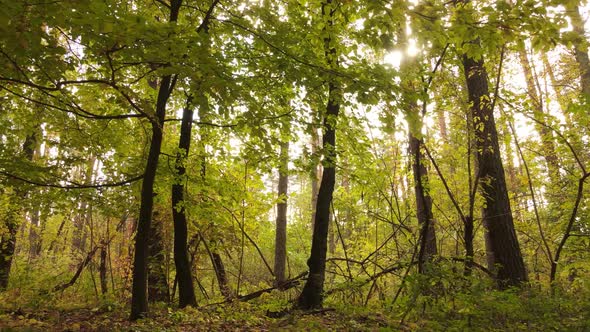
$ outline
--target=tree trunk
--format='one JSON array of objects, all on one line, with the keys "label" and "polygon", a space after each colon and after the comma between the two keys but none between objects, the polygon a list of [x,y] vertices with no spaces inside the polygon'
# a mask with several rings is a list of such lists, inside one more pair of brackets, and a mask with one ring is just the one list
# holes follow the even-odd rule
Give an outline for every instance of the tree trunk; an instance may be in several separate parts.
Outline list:
[{"label": "tree trunk", "polygon": [[19,195],[15,193],[14,198],[10,199],[6,212],[2,216],[3,221],[7,228],[7,232],[1,232],[0,251],[0,292],[6,289],[8,285],[10,271],[14,254],[17,234],[21,212],[19,198],[23,196],[22,194]]},{"label": "tree trunk", "polygon": [[131,314],[130,319],[135,320],[147,314],[148,310],[147,281],[148,250],[149,236],[151,225],[153,206],[154,184],[162,140],[163,121],[165,116],[165,108],[169,93],[171,76],[166,76],[161,82],[157,106],[158,122],[152,124],[152,138],[142,185],[140,208],[135,244],[135,251],[133,269],[133,278],[132,293]]},{"label": "tree trunk", "polygon": [[424,262],[428,262],[437,254],[436,237],[434,225],[434,220],[432,212],[432,200],[429,194],[425,188],[428,188],[428,171],[424,164],[425,160],[424,155],[421,150],[422,140],[417,138],[410,129],[409,138],[409,147],[412,160],[412,166],[417,213],[417,217],[418,221],[421,226],[421,233],[420,237],[421,241],[420,246],[418,264],[418,269],[420,273],[424,273]]},{"label": "tree trunk", "polygon": [[174,259],[176,270],[176,274],[179,290],[179,307],[183,308],[187,306],[196,306],[197,304],[195,296],[191,270],[187,249],[187,242],[188,234],[184,195],[184,186],[186,170],[185,164],[190,150],[191,137],[193,114],[192,98],[190,96],[183,111],[179,144],[179,150],[176,161],[175,168],[178,177],[172,186],[172,212],[174,223]]},{"label": "tree trunk", "polygon": [[[74,220],[74,230],[72,244],[74,249],[80,252],[85,252],[85,248],[87,235],[87,225],[89,224],[91,211],[89,201],[82,195],[79,211]],[[91,155],[84,171],[80,166],[80,174],[79,175],[83,183],[90,184],[92,181],[96,159],[95,155]]]},{"label": "tree trunk", "polygon": [[37,204],[30,212],[29,243],[29,259],[35,259],[40,255],[41,249],[41,212]]},{"label": "tree trunk", "polygon": [[[172,186],[172,208],[174,224],[174,258],[176,270],[176,277],[179,289],[179,306],[182,308],[188,306],[196,306],[197,304],[195,296],[191,270],[191,265],[188,256],[188,250],[187,246],[188,232],[184,195],[184,176],[186,172],[185,164],[189,154],[190,148],[192,129],[193,113],[192,96],[189,96],[183,112],[179,142],[179,151],[177,154],[175,168],[178,178]],[[208,34],[208,27],[210,16],[218,1],[214,1],[198,29],[197,32],[203,31]]]},{"label": "tree trunk", "polygon": [[[416,214],[420,228],[420,245],[418,259],[418,269],[419,273],[424,273],[424,263],[430,261],[437,254],[436,239],[432,209],[432,200],[428,191],[429,186],[428,181],[428,171],[426,167],[426,162],[424,154],[422,150],[423,140],[422,136],[423,118],[426,108],[420,109],[416,100],[420,86],[416,81],[416,75],[418,72],[418,59],[414,57],[409,57],[400,62],[400,70],[403,78],[401,84],[403,91],[403,108],[408,124],[408,139],[413,177],[414,188],[416,207]],[[444,114],[439,114],[439,123],[441,131],[446,137],[446,125],[444,119]],[[403,44],[407,44],[406,32],[403,28],[398,34],[398,40]]]},{"label": "tree trunk", "polygon": [[287,205],[288,183],[289,142],[285,141],[280,143],[280,161],[279,176],[278,191],[279,201],[277,204],[277,214],[275,240],[275,258],[274,263],[275,283],[275,287],[281,287],[286,278],[286,265],[287,253],[286,249],[287,233]]},{"label": "tree trunk", "polygon": [[[311,221],[312,229],[314,228],[316,209],[319,190],[319,182],[321,179],[321,165],[314,163],[312,175],[311,180],[311,208],[312,212]],[[317,154],[321,144],[319,135],[315,126],[312,128],[311,141],[311,151],[314,156]]]},{"label": "tree trunk", "polygon": [[229,286],[227,275],[223,261],[221,257],[216,248],[211,249],[211,258],[220,290],[220,291],[226,300],[230,300],[234,297]]},{"label": "tree trunk", "polygon": [[574,55],[580,71],[580,75],[581,91],[586,102],[590,101],[590,62],[587,45],[588,42],[585,36],[584,21],[579,10],[579,6],[574,2],[570,1],[565,4],[567,12],[571,22],[575,36],[575,39],[573,43],[574,47]]},{"label": "tree trunk", "polygon": [[[42,205],[39,203],[34,204],[29,212],[30,225],[29,230],[29,259],[35,259],[39,256],[41,252],[42,230],[44,226],[44,217],[42,220],[41,212],[42,214],[41,207]],[[39,137],[35,140],[35,144],[33,156],[33,160],[39,159],[41,155],[41,149],[42,135],[41,126],[37,126],[35,130],[38,132],[34,137]],[[40,194],[42,194],[43,189],[35,189]]]},{"label": "tree trunk", "polygon": [[551,130],[545,126],[541,125],[547,123],[547,119],[541,98],[541,94],[535,81],[535,77],[529,60],[525,50],[524,45],[521,45],[518,51],[519,59],[525,75],[527,87],[527,93],[532,103],[534,114],[534,118],[541,123],[535,122],[535,127],[541,139],[542,145],[542,151],[547,167],[550,180],[553,186],[559,183],[559,163],[556,152],[554,139]]},{"label": "tree trunk", "polygon": [[163,236],[163,223],[157,210],[153,214],[153,218],[150,227],[148,250],[148,298],[150,302],[170,302],[170,292],[165,269],[164,266],[166,259]]},{"label": "tree trunk", "polygon": [[[151,120],[152,133],[152,137],[142,184],[140,208],[135,245],[135,251],[133,269],[133,278],[130,320],[135,320],[144,316],[148,313],[147,275],[148,271],[148,247],[153,208],[154,185],[163,136],[163,129],[166,112],[167,103],[173,88],[171,75],[166,75],[161,78],[156,104],[156,118]],[[170,0],[170,17],[169,22],[176,22],[181,4],[183,0]]]},{"label": "tree trunk", "polygon": [[[153,208],[154,185],[159,156],[162,144],[164,120],[166,113],[166,105],[171,92],[171,75],[166,75],[161,79],[156,106],[156,119],[152,119],[152,137],[142,184],[140,208],[135,245],[135,251],[133,269],[133,276],[131,310],[130,319],[135,320],[146,315],[148,311],[147,277],[148,271],[148,247]],[[176,21],[182,0],[172,0],[170,21]]]},{"label": "tree trunk", "polygon": [[[322,142],[324,158],[323,163],[323,173],[318,194],[310,258],[306,261],[309,268],[308,278],[297,301],[296,307],[305,310],[321,308],[323,303],[323,291],[325,275],[328,230],[329,226],[330,210],[335,184],[336,142],[336,136],[335,123],[339,114],[342,95],[339,85],[334,78],[329,78],[328,100],[323,123],[324,132]],[[327,36],[324,40],[325,46],[325,56],[329,67],[336,69],[338,66],[336,49],[333,40]],[[331,0],[326,0],[322,5],[322,13],[328,20],[325,30],[332,29],[334,10]]]},{"label": "tree trunk", "polygon": [[462,59],[467,85],[468,95],[473,121],[480,188],[485,201],[483,212],[484,225],[488,228],[490,250],[493,254],[493,265],[497,267],[497,280],[501,288],[518,285],[527,280],[527,275],[515,230],[513,220],[500,153],[498,138],[493,111],[488,89],[488,78],[483,58],[476,60],[464,54]]},{"label": "tree trunk", "polygon": [[100,258],[99,273],[101,289],[101,294],[104,295],[106,294],[108,290],[107,283],[107,250],[105,241],[104,240],[100,249]]},{"label": "tree trunk", "polygon": [[[22,201],[27,195],[27,191],[23,190],[22,187],[17,187],[9,199],[8,211],[1,217],[5,223],[7,232],[0,232],[0,291],[5,290],[8,285],[9,277],[16,246],[17,234],[20,222],[19,221],[22,210]],[[22,154],[29,162],[33,160],[37,138],[35,132],[27,136],[23,145]]]}]

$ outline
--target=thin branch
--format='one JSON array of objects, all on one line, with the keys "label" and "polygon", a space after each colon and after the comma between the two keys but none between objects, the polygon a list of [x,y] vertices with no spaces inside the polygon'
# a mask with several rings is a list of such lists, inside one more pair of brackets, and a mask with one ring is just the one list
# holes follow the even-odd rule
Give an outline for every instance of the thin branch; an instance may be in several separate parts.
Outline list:
[{"label": "thin branch", "polygon": [[[524,112],[519,113],[523,115],[529,119],[549,129],[557,135],[566,145],[572,154],[578,165],[584,174],[587,173],[586,169],[583,163],[576,152],[574,148],[564,136],[562,133],[551,126],[542,121],[540,121],[529,115]],[[503,97],[499,96],[498,98],[511,108],[518,111],[518,108]]]},{"label": "thin branch", "polygon": [[528,185],[532,200],[533,206],[536,222],[539,232],[541,239],[545,248],[544,252],[550,264],[551,264],[552,260],[552,254],[548,243],[545,236],[541,223],[537,205],[537,202],[532,182],[532,178],[530,172],[527,161],[525,159],[517,136],[516,131],[511,121],[507,121],[520,157],[526,172]]},{"label": "thin branch", "polygon": [[573,209],[565,231],[563,237],[558,246],[552,263],[550,277],[551,282],[555,281],[557,267],[560,257],[562,251],[567,241],[571,235],[571,231],[576,220],[579,207],[584,194],[584,185],[585,181],[590,175],[590,173],[585,173],[579,180],[577,194]]},{"label": "thin branch", "polygon": [[142,179],[144,174],[137,176],[121,181],[112,183],[92,184],[81,184],[70,181],[66,181],[74,185],[63,185],[51,183],[46,183],[34,180],[24,178],[20,176],[4,171],[0,171],[0,175],[3,175],[10,178],[23,182],[37,186],[44,187],[49,187],[63,189],[88,189],[92,188],[96,189],[110,187],[117,187],[127,185]]},{"label": "thin branch", "polygon": [[463,222],[465,221],[465,215],[464,215],[462,210],[451,191],[449,186],[438,165],[430,153],[430,152],[426,145],[424,144],[423,146],[426,153],[426,154],[433,165],[438,175],[442,182],[453,205],[457,211],[460,217]]},{"label": "thin branch", "polygon": [[197,33],[199,33],[203,30],[206,34],[207,33],[209,29],[209,24],[211,20],[214,8],[221,1],[217,0],[214,0],[207,11],[204,18],[203,18],[202,22],[197,29]]}]

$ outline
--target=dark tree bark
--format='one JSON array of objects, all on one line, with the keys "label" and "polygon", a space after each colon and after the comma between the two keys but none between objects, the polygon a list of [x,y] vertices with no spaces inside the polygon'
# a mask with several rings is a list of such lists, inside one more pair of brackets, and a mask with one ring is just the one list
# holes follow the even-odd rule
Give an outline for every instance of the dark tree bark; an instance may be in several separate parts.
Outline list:
[{"label": "dark tree bark", "polygon": [[488,89],[488,78],[483,58],[476,60],[464,54],[462,59],[467,85],[470,108],[473,118],[480,190],[485,200],[483,211],[484,224],[488,232],[490,249],[493,254],[493,266],[497,268],[496,276],[500,287],[518,286],[523,282],[527,281],[527,275],[515,230],[513,220],[500,153],[498,138],[493,112],[493,108]]},{"label": "dark tree bark", "polygon": [[422,140],[413,135],[410,129],[409,140],[409,147],[412,158],[412,167],[414,182],[414,188],[416,199],[417,217],[418,221],[421,226],[421,233],[420,238],[421,240],[418,261],[418,269],[420,273],[424,273],[424,263],[429,261],[437,254],[436,237],[434,225],[434,220],[432,212],[432,200],[426,188],[428,188],[428,172],[425,166],[425,160],[424,155],[421,150]]},{"label": "dark tree bark", "polygon": [[[179,306],[182,308],[188,306],[196,306],[197,304],[195,296],[191,270],[191,265],[189,261],[187,247],[188,231],[187,224],[186,211],[184,205],[184,177],[186,173],[185,163],[190,151],[192,128],[193,113],[192,96],[189,96],[185,107],[183,113],[181,124],[181,129],[175,167],[178,178],[172,186],[172,207],[174,226],[174,259],[176,270],[176,279],[178,283],[179,291]],[[211,5],[197,32],[203,31],[207,34],[209,21],[214,8],[219,1],[215,0]]]},{"label": "dark tree bark", "polygon": [[196,306],[197,304],[195,296],[190,264],[187,249],[187,240],[188,236],[186,212],[184,204],[184,177],[186,173],[185,163],[190,149],[193,113],[192,98],[189,97],[186,105],[183,111],[179,144],[179,150],[177,157],[175,168],[178,178],[172,186],[172,212],[174,223],[174,260],[176,268],[176,274],[179,290],[179,306],[182,308],[188,306]]},{"label": "dark tree bark", "polygon": [[[323,135],[322,144],[324,156],[323,165],[323,173],[318,194],[310,258],[306,261],[309,268],[308,278],[295,306],[300,309],[308,310],[322,307],[323,299],[328,234],[330,214],[330,210],[335,184],[336,142],[336,132],[335,123],[339,114],[342,93],[336,80],[332,77],[328,84],[328,100],[323,123]],[[327,36],[324,40],[325,46],[325,56],[330,67],[334,68],[338,66],[336,49],[331,38]],[[334,9],[332,5],[332,0],[326,0],[322,5],[322,14],[328,18],[327,29],[330,29],[333,24]]]},{"label": "dark tree bark", "polygon": [[152,139],[142,185],[140,209],[135,244],[135,251],[133,269],[133,278],[132,295],[131,314],[130,319],[135,320],[147,314],[148,310],[147,278],[148,252],[149,235],[151,226],[154,190],[153,189],[162,141],[162,131],[164,122],[166,102],[168,101],[171,77],[166,75],[162,80],[158,97],[157,109],[158,121],[152,124]]},{"label": "dark tree bark", "polygon": [[1,234],[0,249],[0,292],[6,289],[8,285],[9,277],[16,244],[20,213],[21,210],[17,199],[12,199],[7,212],[1,217],[6,226],[8,232],[4,232]]},{"label": "dark tree bark", "polygon": [[[316,210],[318,193],[319,193],[319,182],[321,179],[321,166],[314,163],[313,168],[311,180],[311,206],[312,214],[311,218],[312,230],[314,226]],[[311,137],[311,149],[312,155],[316,155],[321,145],[320,138],[315,127],[313,127]]]},{"label": "dark tree bark", "polygon": [[166,259],[163,236],[163,223],[157,211],[155,211],[150,226],[150,230],[148,248],[148,298],[150,302],[170,302],[170,292],[167,280],[166,270],[164,266]]},{"label": "dark tree bark", "polygon": [[211,253],[211,258],[220,290],[225,299],[229,301],[229,300],[233,299],[233,295],[229,286],[229,282],[223,261],[220,255],[214,247]]},{"label": "dark tree bark", "polygon": [[286,249],[287,233],[287,199],[288,183],[289,141],[281,142],[280,149],[280,163],[279,172],[278,195],[280,200],[277,204],[276,232],[275,235],[275,258],[274,263],[275,283],[275,287],[279,287],[284,283],[286,276],[286,265],[287,253]]},{"label": "dark tree bark", "polygon": [[56,235],[56,238],[53,240],[52,241],[49,246],[48,251],[51,252],[57,253],[58,249],[58,239],[60,239],[66,222],[68,220],[68,216],[67,216],[65,217],[64,217],[58,228]]},{"label": "dark tree bark", "polygon": [[[470,215],[465,217],[464,224],[464,234],[463,234],[465,246],[465,254],[466,258],[465,263],[464,275],[471,275],[474,259],[474,246],[473,242],[474,236],[474,228],[473,217]],[[486,246],[490,242],[486,240]]]},{"label": "dark tree bark", "polygon": [[99,275],[101,288],[101,294],[105,295],[108,291],[107,282],[107,252],[106,243],[103,242],[100,249]]},{"label": "dark tree bark", "polygon": [[[1,216],[6,226],[7,232],[2,232],[0,239],[0,291],[5,290],[8,285],[9,277],[16,245],[17,235],[19,225],[19,221],[22,211],[21,207],[22,201],[27,195],[27,191],[19,188],[14,189],[7,213]],[[23,144],[22,155],[29,161],[33,160],[37,138],[37,134],[34,132],[27,136]]]},{"label": "dark tree bark", "polygon": [[[133,276],[131,310],[130,319],[135,320],[144,316],[148,313],[147,275],[148,255],[148,244],[153,208],[154,184],[163,135],[163,129],[166,112],[166,106],[173,87],[171,75],[166,75],[161,78],[156,105],[156,117],[152,121],[152,137],[142,184],[140,208],[135,245],[135,251],[133,269]],[[182,0],[171,0],[170,9],[170,22],[175,22],[177,19]]]}]

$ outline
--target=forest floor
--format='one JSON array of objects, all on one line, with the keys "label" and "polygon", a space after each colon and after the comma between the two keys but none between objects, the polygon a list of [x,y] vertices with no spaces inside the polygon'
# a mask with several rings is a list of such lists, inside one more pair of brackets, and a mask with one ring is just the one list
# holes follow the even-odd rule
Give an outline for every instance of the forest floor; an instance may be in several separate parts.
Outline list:
[{"label": "forest floor", "polygon": [[253,308],[248,308],[242,304],[195,309],[174,310],[165,308],[151,309],[150,318],[129,322],[127,310],[120,309],[108,311],[104,308],[59,310],[27,310],[21,309],[11,312],[5,311],[0,313],[0,331],[151,331],[336,331],[394,331],[415,330],[410,326],[403,326],[393,322],[378,314],[369,315],[344,313],[333,309],[327,309],[310,312],[294,312],[286,314],[278,318],[270,318],[265,313]]},{"label": "forest floor", "polygon": [[13,289],[0,294],[0,331],[131,331],[135,332],[170,331],[470,331],[494,332],[517,331],[590,331],[590,292],[585,288],[572,288],[565,292],[560,288],[555,288],[553,294],[544,289],[528,288],[499,291],[488,287],[477,288],[474,282],[471,287],[454,289],[449,286],[444,289],[446,293],[416,296],[411,288],[393,304],[383,301],[372,303],[361,302],[351,292],[325,300],[326,309],[306,312],[284,310],[291,307],[297,291],[273,292],[247,302],[238,301],[203,304],[198,308],[179,309],[164,303],[151,304],[148,318],[138,320],[134,322],[129,321],[129,297],[111,295],[101,298],[89,297],[87,292],[72,291],[58,294],[41,294]]}]

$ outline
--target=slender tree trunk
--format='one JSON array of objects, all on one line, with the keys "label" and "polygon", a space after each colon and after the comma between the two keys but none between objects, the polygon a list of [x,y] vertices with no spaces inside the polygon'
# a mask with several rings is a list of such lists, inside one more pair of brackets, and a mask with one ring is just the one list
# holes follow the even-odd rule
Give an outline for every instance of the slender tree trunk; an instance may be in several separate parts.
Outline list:
[{"label": "slender tree trunk", "polygon": [[[321,165],[314,163],[312,175],[311,180],[311,206],[312,214],[311,221],[312,229],[314,228],[316,209],[319,190],[319,182],[321,179]],[[314,156],[318,153],[321,144],[319,136],[317,132],[317,128],[313,127],[311,137],[311,151]]]},{"label": "slender tree trunk", "polygon": [[286,266],[287,252],[286,248],[287,234],[287,205],[288,183],[289,142],[285,141],[280,143],[280,163],[279,172],[278,195],[280,200],[277,204],[277,214],[275,240],[275,258],[274,262],[275,284],[276,287],[280,287],[284,282],[286,278]]},{"label": "slender tree trunk", "polygon": [[[42,229],[44,225],[44,218],[42,218],[41,213],[42,213],[41,208],[42,204],[34,204],[28,214],[29,214],[30,223],[29,228],[29,259],[35,259],[41,254]],[[38,160],[41,155],[41,146],[42,140],[41,127],[37,125],[36,131],[37,131],[33,156],[33,160]],[[40,195],[43,189],[35,189]]]},{"label": "slender tree trunk", "polygon": [[158,211],[154,211],[150,229],[148,248],[148,298],[150,302],[170,302],[170,292],[165,269],[164,266],[166,259],[163,236],[163,222],[160,217]]},{"label": "slender tree trunk", "polygon": [[38,257],[40,253],[41,249],[41,212],[39,206],[35,206],[30,212],[29,243],[29,259],[34,259]]},{"label": "slender tree trunk", "polygon": [[0,247],[0,291],[4,290],[8,287],[9,276],[13,259],[16,244],[19,221],[21,214],[20,202],[18,202],[18,196],[23,197],[22,192],[20,195],[16,194],[15,198],[9,200],[9,205],[8,210],[1,218],[7,228],[7,232],[3,232],[0,234],[1,238]]},{"label": "slender tree trunk", "polygon": [[[167,102],[171,92],[172,85],[171,75],[166,75],[161,79],[156,106],[156,119],[152,119],[152,137],[142,184],[140,209],[136,235],[134,260],[133,269],[133,278],[131,308],[130,320],[135,320],[146,315],[148,311],[147,277],[148,269],[148,249],[149,237],[153,208],[154,184],[163,135],[163,129]],[[170,22],[176,22],[182,0],[171,0],[170,18]]]},{"label": "slender tree trunk", "polygon": [[[19,220],[21,216],[22,208],[22,201],[27,195],[27,191],[20,188],[16,188],[9,199],[8,210],[3,216],[0,216],[0,220],[4,221],[7,232],[0,232],[0,291],[5,290],[8,285],[9,277],[16,246],[17,234],[20,224]],[[35,132],[26,137],[22,150],[22,155],[29,161],[33,160],[37,138]],[[1,192],[3,189],[0,188],[0,194]]]},{"label": "slender tree trunk", "polygon": [[165,116],[165,108],[169,93],[171,77],[166,75],[162,80],[160,87],[157,112],[159,121],[152,124],[152,138],[142,185],[140,209],[139,218],[137,224],[137,228],[133,269],[133,279],[131,313],[130,319],[135,320],[147,314],[148,310],[147,278],[148,270],[148,252],[149,236],[151,225],[153,206],[154,184],[162,140],[163,121]]},{"label": "slender tree trunk", "polygon": [[65,216],[59,226],[56,234],[56,238],[50,243],[50,245],[47,251],[57,253],[58,245],[58,240],[61,239],[62,234],[66,221],[68,220],[69,216]]},{"label": "slender tree trunk", "polygon": [[513,218],[507,191],[504,171],[501,159],[497,133],[492,106],[488,89],[488,78],[483,58],[476,60],[464,54],[462,59],[467,85],[468,95],[473,121],[480,188],[485,201],[483,212],[484,225],[488,228],[490,250],[493,254],[493,265],[498,267],[496,276],[500,287],[516,286],[527,280],[527,274],[514,227]]},{"label": "slender tree trunk", "polygon": [[[340,104],[342,97],[342,93],[338,84],[334,78],[330,76],[328,94],[328,100],[323,123],[324,132],[322,142],[324,156],[322,177],[318,195],[312,242],[311,254],[307,262],[309,269],[308,278],[296,304],[297,308],[306,310],[323,307],[323,291],[325,276],[325,270],[330,209],[335,185],[336,137],[335,123],[340,111]],[[325,56],[329,67],[336,69],[338,65],[336,48],[333,39],[327,36],[324,40],[325,46]],[[325,30],[331,29],[335,10],[331,0],[326,0],[322,5],[322,14],[328,21]]]},{"label": "slender tree trunk", "polygon": [[226,300],[231,300],[233,297],[227,276],[224,264],[222,258],[218,252],[216,248],[213,248],[211,252],[211,258],[220,290],[220,291]]},{"label": "slender tree trunk", "polygon": [[331,214],[330,214],[328,231],[329,233],[328,246],[328,250],[329,254],[333,256],[335,254],[336,248],[336,232],[337,232],[333,213]]},{"label": "slender tree trunk", "polygon": [[[401,86],[404,91],[403,98],[403,106],[408,124],[408,137],[409,149],[413,178],[416,207],[416,215],[421,229],[420,234],[420,245],[418,259],[418,267],[419,273],[424,273],[424,263],[430,261],[437,254],[436,239],[432,209],[432,200],[428,191],[429,186],[428,181],[428,171],[426,167],[426,160],[422,148],[423,144],[422,131],[425,108],[421,110],[418,106],[415,96],[419,93],[418,88],[419,86],[412,76],[415,75],[418,64],[418,59],[413,57],[409,57],[401,62],[400,67],[400,71],[405,78],[402,79]],[[398,34],[398,39],[402,44],[406,44],[406,30],[401,30]],[[440,130],[446,135],[446,126],[443,115],[439,115]]]},{"label": "slender tree trunk", "polygon": [[574,55],[580,71],[581,92],[585,101],[590,101],[590,61],[588,53],[588,48],[587,46],[588,42],[585,36],[584,21],[581,15],[577,2],[570,1],[565,4],[575,35],[575,39],[573,43],[574,47]]},{"label": "slender tree trunk", "polygon": [[107,250],[105,241],[104,240],[100,249],[100,258],[99,273],[101,289],[101,294],[104,295],[108,292],[107,281]]},{"label": "slender tree trunk", "polygon": [[[217,239],[206,239],[201,236],[203,242],[209,253],[210,259],[215,272],[219,288],[221,293],[227,301],[233,299],[233,294],[230,287],[228,278],[222,258],[217,248]],[[201,144],[200,148],[201,158],[201,178],[204,186],[206,184],[207,166],[207,157],[206,144],[209,140],[209,134],[206,128],[200,128]],[[207,99],[203,96],[199,101],[199,118],[203,121],[207,121],[209,116],[208,111]]]},{"label": "slender tree trunk", "polygon": [[445,112],[443,108],[441,107],[437,107],[436,110],[437,120],[438,122],[439,132],[443,141],[448,143],[448,136],[447,123],[445,117]]},{"label": "slender tree trunk", "polygon": [[84,230],[86,226],[85,224],[86,220],[86,214],[87,204],[85,200],[81,201],[79,211],[74,218],[74,228],[72,242],[72,248],[80,252],[84,252],[85,242],[85,237],[83,236]]},{"label": "slender tree trunk", "polygon": [[562,86],[558,81],[553,70],[552,66],[549,62],[549,60],[546,53],[544,51],[541,56],[542,58],[543,66],[546,73],[549,77],[551,84],[556,96],[556,98],[564,115],[566,118],[566,122],[571,128],[572,124],[572,120],[571,115],[568,111],[568,103],[564,95]]},{"label": "slender tree trunk", "polygon": [[[74,220],[74,230],[72,244],[74,249],[80,252],[85,252],[85,248],[87,236],[87,228],[90,218],[91,209],[88,200],[82,196],[79,211]],[[84,170],[80,169],[80,177],[84,183],[91,184],[96,160],[95,156],[91,155]]]},{"label": "slender tree trunk", "polygon": [[192,98],[190,96],[183,111],[179,144],[179,150],[177,157],[175,168],[178,178],[172,186],[172,212],[174,223],[174,258],[176,269],[176,277],[179,289],[179,306],[182,308],[188,306],[196,306],[197,304],[195,296],[191,270],[187,249],[187,243],[188,233],[184,194],[184,186],[186,170],[185,164],[190,150],[191,137],[193,114]]},{"label": "slender tree trunk", "polygon": [[535,79],[531,65],[525,50],[524,45],[521,45],[518,51],[519,59],[525,75],[527,87],[527,93],[534,109],[534,117],[540,123],[535,123],[535,127],[540,136],[542,144],[543,157],[545,159],[550,179],[552,184],[555,185],[559,183],[559,163],[556,152],[554,139],[552,133],[549,128],[540,124],[543,123],[547,124],[547,118],[544,110],[540,92],[535,83]]},{"label": "slender tree trunk", "polygon": [[[177,154],[175,169],[179,178],[175,182],[172,187],[172,208],[174,224],[174,258],[176,270],[176,279],[178,283],[179,291],[179,306],[182,308],[188,306],[196,306],[197,304],[195,296],[191,270],[191,265],[188,256],[188,250],[187,246],[188,232],[184,194],[184,177],[186,173],[186,169],[185,164],[189,154],[190,148],[192,129],[193,113],[192,96],[187,98],[187,102],[183,112],[179,142],[179,151]],[[212,4],[197,31],[208,33],[208,26],[211,14],[214,8],[219,1],[215,0]]]},{"label": "slender tree trunk", "polygon": [[412,160],[412,165],[418,222],[421,227],[421,231],[418,269],[420,273],[424,273],[424,262],[428,262],[437,254],[436,237],[434,225],[434,220],[432,212],[432,200],[429,194],[425,188],[428,188],[428,172],[425,166],[425,160],[424,155],[421,150],[422,140],[414,136],[410,129],[409,138],[409,147]]}]

